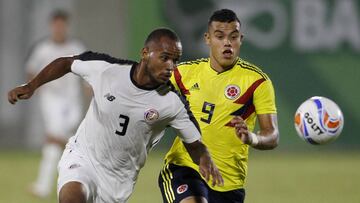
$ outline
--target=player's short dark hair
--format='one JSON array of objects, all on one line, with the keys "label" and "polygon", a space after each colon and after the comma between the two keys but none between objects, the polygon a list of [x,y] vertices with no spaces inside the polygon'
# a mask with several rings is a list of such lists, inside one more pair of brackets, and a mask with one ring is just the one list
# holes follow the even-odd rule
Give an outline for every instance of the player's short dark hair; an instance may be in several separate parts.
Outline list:
[{"label": "player's short dark hair", "polygon": [[52,20],[61,19],[65,21],[68,21],[69,17],[70,17],[68,12],[64,10],[58,9],[56,10],[55,10],[51,13],[50,18]]},{"label": "player's short dark hair", "polygon": [[172,40],[179,42],[180,42],[180,40],[176,33],[172,30],[168,28],[158,28],[154,30],[147,36],[147,37],[144,44],[145,44],[145,46],[150,42],[158,42],[161,38],[162,37],[167,37]]},{"label": "player's short dark hair", "polygon": [[209,19],[208,24],[209,27],[211,23],[215,21],[218,22],[224,22],[229,23],[235,21],[239,22],[240,26],[241,24],[241,23],[235,12],[229,9],[219,9],[221,10],[216,10],[211,16]]}]

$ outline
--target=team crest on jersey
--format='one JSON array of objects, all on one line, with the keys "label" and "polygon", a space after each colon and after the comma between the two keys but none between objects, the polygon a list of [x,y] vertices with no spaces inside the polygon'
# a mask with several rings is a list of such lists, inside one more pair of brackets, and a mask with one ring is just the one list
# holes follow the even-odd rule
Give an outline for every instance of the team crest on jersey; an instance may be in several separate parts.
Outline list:
[{"label": "team crest on jersey", "polygon": [[233,100],[239,97],[240,93],[240,88],[236,85],[230,85],[226,86],[224,93],[226,97],[227,98]]},{"label": "team crest on jersey", "polygon": [[180,194],[181,194],[187,191],[188,187],[188,185],[187,184],[184,184],[180,185],[177,189],[177,193]]},{"label": "team crest on jersey", "polygon": [[146,111],[145,110],[144,117],[145,121],[150,122],[152,122],[158,119],[159,118],[159,114],[157,110],[155,109],[150,109]]}]

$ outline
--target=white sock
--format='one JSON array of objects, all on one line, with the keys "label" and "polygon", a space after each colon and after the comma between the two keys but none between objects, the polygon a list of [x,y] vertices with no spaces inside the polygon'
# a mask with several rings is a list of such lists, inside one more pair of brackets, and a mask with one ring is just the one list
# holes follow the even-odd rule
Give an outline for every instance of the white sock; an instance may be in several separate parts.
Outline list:
[{"label": "white sock", "polygon": [[44,197],[49,195],[53,187],[55,178],[55,174],[57,170],[57,165],[61,155],[64,149],[60,146],[55,144],[45,144],[42,150],[42,159],[40,163],[39,171],[37,179],[34,185],[34,189],[37,194]]}]

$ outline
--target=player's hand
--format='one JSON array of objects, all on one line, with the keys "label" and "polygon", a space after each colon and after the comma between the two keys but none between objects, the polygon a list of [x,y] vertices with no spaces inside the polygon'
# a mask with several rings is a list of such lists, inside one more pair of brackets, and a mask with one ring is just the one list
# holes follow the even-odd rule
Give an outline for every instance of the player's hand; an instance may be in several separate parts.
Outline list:
[{"label": "player's hand", "polygon": [[214,163],[213,162],[209,154],[207,152],[205,156],[205,153],[204,155],[200,157],[199,169],[201,174],[206,180],[207,182],[211,179],[209,178],[212,177],[212,186],[218,185],[219,186],[223,186],[224,182],[222,177],[218,169]]},{"label": "player's hand", "polygon": [[251,144],[251,139],[250,134],[248,130],[247,126],[244,120],[239,116],[235,116],[231,121],[232,124],[234,125],[236,134],[239,139],[244,143],[247,144]]},{"label": "player's hand", "polygon": [[15,88],[8,92],[8,100],[11,104],[15,104],[19,99],[23,100],[24,99],[28,99],[33,95],[34,91],[34,89],[28,84],[24,84]]}]

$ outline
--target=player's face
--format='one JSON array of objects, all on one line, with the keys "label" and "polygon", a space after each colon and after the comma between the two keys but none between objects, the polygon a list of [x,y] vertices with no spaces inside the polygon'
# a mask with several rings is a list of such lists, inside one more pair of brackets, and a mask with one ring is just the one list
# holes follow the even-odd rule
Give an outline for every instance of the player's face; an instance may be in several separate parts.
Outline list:
[{"label": "player's face", "polygon": [[68,30],[68,25],[66,20],[62,18],[56,18],[51,21],[50,29],[51,27],[52,38],[55,42],[59,42],[60,43],[65,41],[66,39],[67,34]]},{"label": "player's face", "polygon": [[243,36],[240,30],[240,26],[239,22],[235,21],[227,23],[228,22],[219,22],[215,21],[210,24],[207,34],[205,32],[205,39],[206,43],[210,48],[210,52],[211,66],[217,66],[212,68],[219,69],[226,69],[233,66],[239,54],[242,40]]},{"label": "player's face", "polygon": [[143,57],[147,67],[146,70],[151,82],[155,85],[163,84],[167,82],[170,78],[175,67],[179,60],[182,53],[182,47],[180,42],[170,39],[166,37],[162,37],[159,42],[151,42],[148,46],[143,53]]}]

